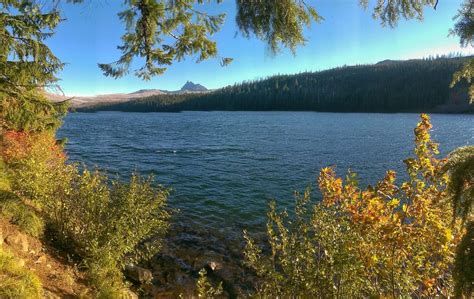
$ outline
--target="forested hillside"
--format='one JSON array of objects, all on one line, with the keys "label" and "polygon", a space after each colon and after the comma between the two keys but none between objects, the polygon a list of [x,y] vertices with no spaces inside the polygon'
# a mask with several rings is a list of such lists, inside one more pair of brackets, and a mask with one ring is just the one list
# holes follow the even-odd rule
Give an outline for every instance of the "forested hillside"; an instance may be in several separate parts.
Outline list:
[{"label": "forested hillside", "polygon": [[345,66],[318,72],[308,72],[290,75],[279,75],[263,79],[241,83],[219,89],[211,93],[183,95],[160,95],[125,103],[103,105],[85,108],[80,111],[108,111],[167,112],[189,110],[211,110],[286,111],[377,112],[431,111],[448,112],[466,112],[473,109],[468,100],[467,86],[459,86],[453,89],[448,88],[454,72],[460,68],[467,57],[448,57],[418,60],[398,61],[385,60],[374,65]]}]

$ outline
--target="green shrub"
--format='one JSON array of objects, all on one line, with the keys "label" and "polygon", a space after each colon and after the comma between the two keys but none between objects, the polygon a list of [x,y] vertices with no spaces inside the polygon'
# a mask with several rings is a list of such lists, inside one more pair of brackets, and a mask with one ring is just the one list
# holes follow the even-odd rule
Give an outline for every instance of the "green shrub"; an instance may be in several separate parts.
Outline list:
[{"label": "green shrub", "polygon": [[222,282],[221,282],[215,287],[211,284],[206,276],[207,273],[205,269],[201,269],[199,272],[199,277],[196,286],[198,297],[198,298],[209,299],[216,298],[222,295],[223,291]]},{"label": "green shrub", "polygon": [[60,237],[66,242],[73,241],[79,254],[83,256],[94,255],[97,251],[110,253],[111,257],[122,264],[136,262],[141,259],[148,258],[159,250],[161,243],[160,235],[164,234],[168,226],[169,213],[166,208],[167,189],[154,187],[152,177],[144,178],[134,174],[127,183],[123,183],[118,180],[110,180],[103,174],[98,171],[92,172],[85,170],[81,172],[76,170],[72,172],[71,186],[67,193],[56,201],[56,206],[48,208],[48,218]]},{"label": "green shrub", "polygon": [[56,235],[63,244],[74,244],[73,250],[80,256],[84,257],[84,263],[92,282],[101,292],[112,293],[123,288],[121,271],[124,265],[146,259],[157,253],[161,247],[162,238],[168,227],[168,222],[170,215],[166,208],[167,190],[163,188],[154,186],[152,177],[144,178],[133,174],[128,183],[123,183],[118,180],[110,180],[104,175],[98,171],[90,172],[86,170],[79,172],[76,168],[71,175],[70,187],[66,195],[57,200],[55,206],[48,205],[48,220]]},{"label": "green shrub", "polygon": [[[162,238],[168,227],[168,222],[170,215],[166,208],[166,202],[168,193],[166,189],[154,186],[152,177],[144,178],[133,174],[128,183],[123,183],[118,180],[110,180],[103,174],[98,171],[92,172],[85,170],[81,172],[73,165],[68,165],[66,171],[60,170],[57,175],[62,181],[51,182],[48,186],[31,181],[25,181],[28,176],[21,175],[23,184],[30,190],[30,194],[42,194],[34,197],[34,201],[40,207],[54,238],[65,248],[74,252],[83,259],[84,264],[92,282],[100,292],[112,293],[121,289],[123,280],[121,275],[117,275],[126,263],[135,263],[141,260],[146,259],[158,252],[161,247]],[[54,173],[48,173],[49,178],[54,179]]]},{"label": "green shrub", "polygon": [[110,252],[102,252],[98,251],[93,255],[88,257],[85,261],[85,265],[88,275],[89,283],[95,287],[97,291],[96,296],[97,298],[106,299],[110,299],[121,298],[123,291],[126,287],[125,283],[123,281],[124,278],[120,268],[117,266],[117,262],[114,257],[111,256]]},{"label": "green shrub", "polygon": [[342,215],[342,211],[334,207],[327,207],[317,204],[311,209],[307,208],[312,198],[309,189],[297,200],[294,221],[289,221],[286,211],[278,212],[275,202],[271,202],[268,214],[267,234],[269,246],[262,248],[244,231],[246,246],[244,252],[245,264],[255,271],[258,277],[256,285],[256,297],[269,298],[324,298],[323,294],[330,298],[360,298],[367,297],[363,289],[369,284],[363,278],[364,265],[355,258],[355,253],[348,247],[358,240],[355,232],[349,229],[348,219]]},{"label": "green shrub", "polygon": [[0,298],[9,298],[13,299],[20,298],[41,298],[41,293],[42,289],[40,280],[37,276],[22,266],[19,266],[18,263],[11,254],[0,247]]},{"label": "green shrub", "polygon": [[41,217],[38,216],[34,210],[26,205],[14,194],[10,192],[4,191],[0,191],[0,215],[5,218],[12,223],[16,225],[24,232],[31,236],[35,237],[39,237],[43,235],[44,229],[44,223]]},{"label": "green shrub", "polygon": [[[125,184],[119,180],[109,180],[107,176],[97,170],[92,172],[75,164],[67,164],[62,148],[56,142],[53,135],[47,132],[35,134],[12,131],[5,133],[3,155],[9,167],[13,191],[30,200],[40,209],[47,225],[47,229],[58,243],[75,254],[89,270],[93,281],[102,288],[105,282],[111,286],[122,284],[122,276],[115,281],[108,279],[99,283],[100,278],[107,275],[98,275],[94,264],[109,266],[103,271],[111,273],[120,272],[126,263],[134,263],[152,256],[160,250],[162,235],[167,231],[170,214],[166,207],[168,192],[165,188],[155,185],[152,177],[143,178],[135,174]],[[107,261],[100,261],[101,257],[106,257]]]}]

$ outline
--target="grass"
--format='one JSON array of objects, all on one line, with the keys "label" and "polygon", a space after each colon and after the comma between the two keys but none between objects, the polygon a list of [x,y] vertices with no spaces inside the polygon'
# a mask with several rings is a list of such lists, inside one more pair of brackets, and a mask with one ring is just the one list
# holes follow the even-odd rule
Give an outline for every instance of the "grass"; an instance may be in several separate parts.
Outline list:
[{"label": "grass", "polygon": [[[29,298],[27,299],[41,298],[41,293],[42,289],[40,280],[35,274],[19,264],[12,254],[4,249],[0,246],[0,298]],[[24,232],[33,236],[39,236],[44,231],[44,222],[30,208],[23,204],[19,198],[9,191],[10,187],[5,165],[0,156],[0,216],[4,217],[13,223],[18,225]]]},{"label": "grass", "polygon": [[10,185],[7,174],[5,165],[2,158],[0,156],[0,190],[10,190]]},{"label": "grass", "polygon": [[43,235],[45,225],[43,220],[38,216],[32,208],[26,205],[14,194],[10,192],[6,191],[0,191],[0,216],[4,217],[10,222],[18,226],[20,230],[29,235],[33,237],[39,237]]},{"label": "grass", "polygon": [[41,293],[42,289],[40,281],[38,277],[30,271],[24,267],[19,265],[12,254],[0,247],[0,298],[41,298]]}]

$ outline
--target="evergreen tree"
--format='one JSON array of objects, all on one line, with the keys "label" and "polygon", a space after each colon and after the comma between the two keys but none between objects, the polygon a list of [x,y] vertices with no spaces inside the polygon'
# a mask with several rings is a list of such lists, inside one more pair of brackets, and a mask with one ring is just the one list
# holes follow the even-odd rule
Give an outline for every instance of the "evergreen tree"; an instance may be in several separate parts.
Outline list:
[{"label": "evergreen tree", "polygon": [[[376,19],[380,19],[383,26],[388,25],[392,27],[396,26],[401,16],[406,19],[410,19],[415,18],[421,21],[423,20],[424,13],[424,7],[428,6],[436,8],[438,0],[392,0],[388,1],[382,0],[376,0],[374,8],[373,17]],[[360,0],[361,5],[365,8],[367,8],[370,2],[369,0]]]},{"label": "evergreen tree", "polygon": [[66,113],[67,103],[54,104],[45,99],[39,91],[44,88],[52,86],[58,80],[55,75],[64,66],[43,41],[52,36],[61,19],[59,12],[54,4],[47,10],[34,1],[18,0],[0,0],[0,122],[0,126],[7,129],[35,131],[54,129],[59,126],[61,117]]},{"label": "evergreen tree", "polygon": [[[108,64],[99,64],[105,75],[117,78],[126,74],[134,57],[142,57],[145,61],[145,65],[134,72],[137,77],[147,80],[153,76],[165,73],[166,67],[176,61],[180,61],[186,56],[198,54],[198,62],[217,56],[217,43],[209,38],[219,30],[225,19],[225,14],[212,15],[194,8],[195,0],[159,1],[155,0],[126,0],[128,8],[119,14],[120,19],[125,23],[126,32],[122,37],[123,44],[119,48],[123,55],[115,62]],[[226,64],[231,61],[227,58],[223,58],[221,63]],[[198,4],[212,1],[198,0]],[[222,0],[216,0],[219,4]]]},{"label": "evergreen tree", "polygon": [[297,45],[303,45],[306,40],[303,35],[303,25],[309,27],[312,21],[320,22],[323,19],[312,6],[303,1],[286,0],[274,1],[237,0],[237,8],[238,8],[236,21],[239,28],[244,35],[248,37],[253,34],[267,43],[272,53],[277,53],[282,45],[289,48],[295,53]]},{"label": "evergreen tree", "polygon": [[44,87],[57,81],[55,74],[64,66],[43,41],[53,35],[55,29],[61,20],[59,12],[54,7],[46,11],[41,9],[40,5],[33,1],[15,0],[0,0],[0,92],[13,96],[23,95],[25,91],[29,91],[40,87]]},{"label": "evergreen tree", "polygon": [[463,222],[474,220],[474,146],[467,146],[463,147],[460,147],[449,154],[443,173],[450,173],[450,180],[447,188],[451,196],[452,200],[454,216],[462,218]]},{"label": "evergreen tree", "polygon": [[[459,37],[461,46],[466,47],[471,46],[469,47],[474,47],[474,2],[471,0],[464,0],[464,1],[455,18],[457,21],[454,27],[451,31],[451,34]],[[471,102],[474,101],[474,84],[472,84],[472,80],[474,77],[474,59],[472,59],[465,63],[462,69],[455,73],[452,81],[451,86],[452,88],[455,84],[464,79],[470,84],[469,91]]]},{"label": "evergreen tree", "polygon": [[456,258],[453,274],[456,284],[455,288],[457,297],[461,297],[470,298],[474,291],[474,277],[472,270],[474,263],[474,189],[474,146],[465,146],[457,149],[450,153],[442,173],[448,173],[450,177],[447,188],[453,208],[454,216],[461,218],[466,230],[466,231],[457,249]]}]

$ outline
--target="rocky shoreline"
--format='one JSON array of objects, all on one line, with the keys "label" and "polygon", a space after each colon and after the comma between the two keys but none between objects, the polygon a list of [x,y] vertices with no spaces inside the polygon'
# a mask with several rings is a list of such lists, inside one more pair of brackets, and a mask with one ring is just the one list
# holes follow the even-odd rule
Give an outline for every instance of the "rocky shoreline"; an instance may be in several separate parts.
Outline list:
[{"label": "rocky shoreline", "polygon": [[174,223],[167,236],[161,253],[152,258],[148,263],[132,268],[125,272],[128,279],[133,281],[143,295],[157,298],[185,296],[185,298],[192,297],[195,292],[195,287],[199,271],[205,269],[209,280],[214,284],[222,283],[226,298],[235,298],[247,295],[253,290],[255,274],[242,263],[243,259],[242,250],[244,245],[242,237],[231,236]]}]

